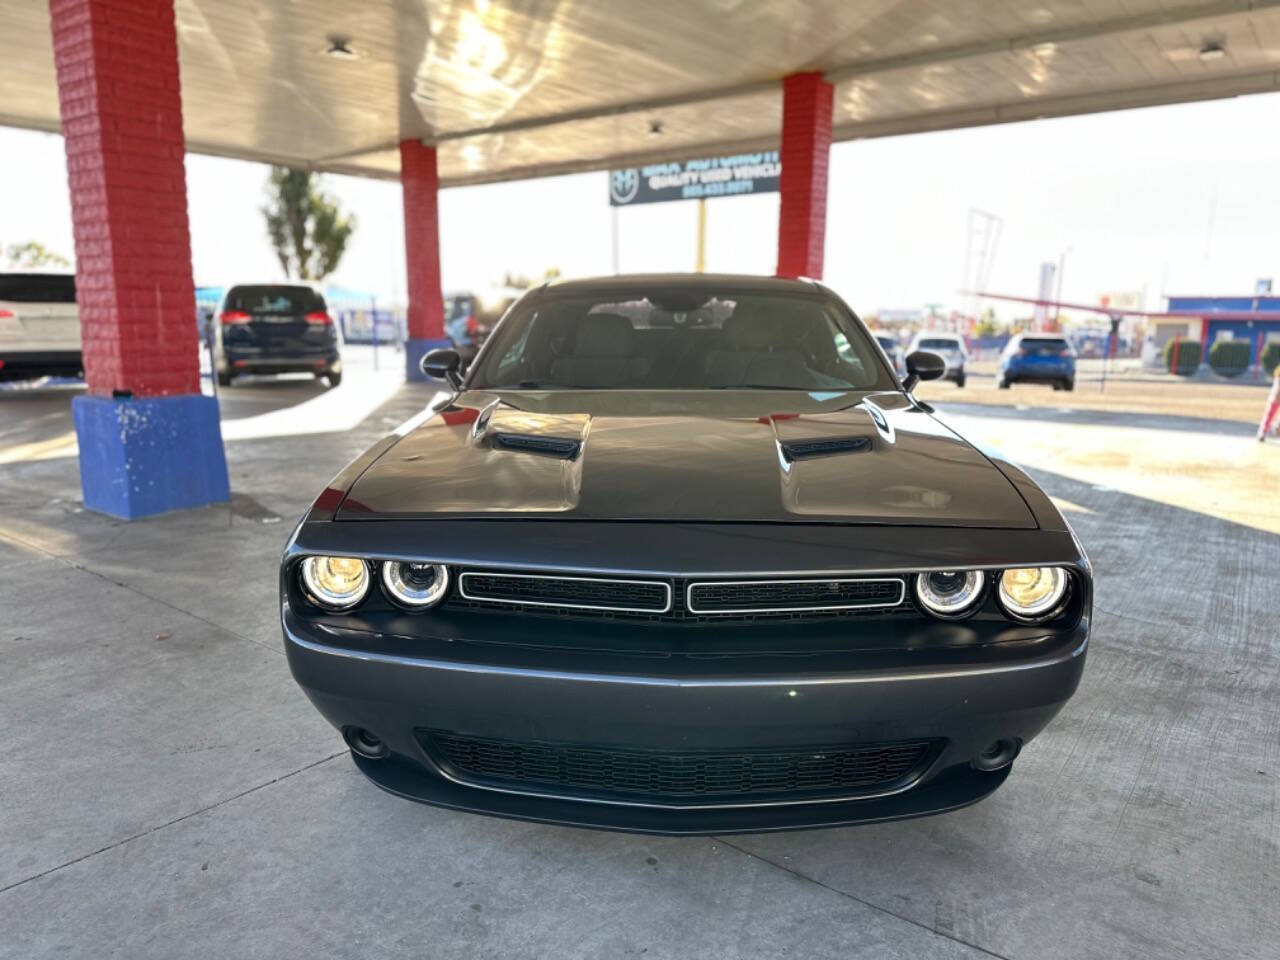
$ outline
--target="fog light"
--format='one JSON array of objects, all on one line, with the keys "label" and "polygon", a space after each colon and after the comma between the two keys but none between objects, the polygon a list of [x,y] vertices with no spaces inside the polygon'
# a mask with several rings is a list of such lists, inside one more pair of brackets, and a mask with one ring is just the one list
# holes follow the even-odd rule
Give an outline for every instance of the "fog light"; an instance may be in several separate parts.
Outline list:
[{"label": "fog light", "polygon": [[301,563],[301,579],[304,588],[312,600],[321,606],[333,610],[344,610],[355,606],[363,600],[372,582],[365,560],[351,557],[321,556],[310,556]]},{"label": "fog light", "polygon": [[971,765],[978,770],[989,771],[997,770],[1009,765],[1016,757],[1020,749],[1019,741],[1012,739],[1001,739],[993,742],[971,761]]},{"label": "fog light", "polygon": [[386,757],[390,751],[382,740],[367,730],[356,727],[348,727],[343,730],[344,738],[350,748],[356,753],[369,759],[380,759]]},{"label": "fog light", "polygon": [[918,574],[915,582],[917,599],[931,613],[942,618],[955,618],[971,612],[981,600],[986,577],[981,570],[965,571],[942,571]]}]

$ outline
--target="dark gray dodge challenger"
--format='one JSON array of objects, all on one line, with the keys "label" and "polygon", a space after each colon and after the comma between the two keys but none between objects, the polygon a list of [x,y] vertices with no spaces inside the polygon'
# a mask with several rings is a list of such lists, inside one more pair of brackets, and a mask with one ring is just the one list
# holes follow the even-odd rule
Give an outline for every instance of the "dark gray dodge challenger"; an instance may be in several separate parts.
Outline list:
[{"label": "dark gray dodge challenger", "polygon": [[1076,689],[1084,666],[1092,599],[1091,566],[1067,522],[1037,485],[1012,463],[967,443],[911,394],[916,382],[944,372],[939,357],[915,352],[901,382],[867,329],[832,292],[813,282],[712,275],[661,275],[555,283],[527,293],[504,316],[463,379],[452,350],[432,351],[422,365],[443,387],[427,409],[351,463],[322,492],[287,543],[280,576],[283,631],[292,674],[321,713],[342,733],[359,768],[379,786],[402,797],[456,809],[574,825],[662,833],[724,833],[862,823],[937,813],[974,803],[1002,784],[1021,748],[1045,727]]}]

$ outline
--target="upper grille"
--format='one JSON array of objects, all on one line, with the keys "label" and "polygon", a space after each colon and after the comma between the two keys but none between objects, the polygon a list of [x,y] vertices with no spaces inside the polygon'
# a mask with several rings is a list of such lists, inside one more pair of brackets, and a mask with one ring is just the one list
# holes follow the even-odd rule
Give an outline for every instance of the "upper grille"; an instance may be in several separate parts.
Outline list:
[{"label": "upper grille", "polygon": [[671,586],[664,581],[650,581],[469,571],[462,573],[459,579],[459,590],[464,599],[493,603],[576,609],[646,613],[662,613],[670,608],[672,599]]},{"label": "upper grille", "polygon": [[634,803],[713,806],[740,803],[790,802],[881,793],[903,785],[914,775],[918,775],[937,744],[931,741],[745,751],[665,751],[544,741],[526,741],[473,736],[443,731],[422,731],[420,735],[428,752],[451,774],[476,785]]},{"label": "upper grille", "polygon": [[712,581],[677,578],[672,581],[616,579],[600,577],[514,573],[483,570],[461,571],[457,588],[445,603],[453,610],[504,610],[521,614],[578,618],[614,618],[669,623],[747,623],[759,620],[805,620],[853,617],[882,617],[916,613],[907,598],[903,578],[838,578],[772,579],[745,581]]},{"label": "upper grille", "polygon": [[849,579],[763,580],[689,583],[687,602],[689,611],[696,614],[717,614],[838,610],[861,607],[890,607],[901,603],[905,597],[905,582],[901,578]]}]

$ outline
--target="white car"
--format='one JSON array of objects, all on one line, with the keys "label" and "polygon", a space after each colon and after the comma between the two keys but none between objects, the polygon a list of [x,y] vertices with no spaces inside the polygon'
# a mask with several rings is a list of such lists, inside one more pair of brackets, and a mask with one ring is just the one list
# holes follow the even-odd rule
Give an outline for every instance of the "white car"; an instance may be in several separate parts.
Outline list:
[{"label": "white car", "polygon": [[946,370],[942,378],[954,381],[957,387],[964,388],[966,377],[965,365],[968,355],[963,338],[957,334],[922,331],[914,336],[908,350],[908,355],[917,351],[923,351],[939,355],[946,363]]},{"label": "white car", "polygon": [[49,376],[79,377],[83,375],[81,334],[76,300],[74,275],[50,273],[0,273],[0,381],[26,380]]}]

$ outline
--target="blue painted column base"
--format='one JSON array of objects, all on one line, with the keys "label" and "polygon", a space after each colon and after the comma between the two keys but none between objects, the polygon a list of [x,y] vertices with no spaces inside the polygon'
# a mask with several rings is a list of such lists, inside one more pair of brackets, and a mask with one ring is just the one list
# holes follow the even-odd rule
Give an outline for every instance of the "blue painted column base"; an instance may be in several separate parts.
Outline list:
[{"label": "blue painted column base", "polygon": [[73,397],[72,408],[79,449],[79,458],[84,504],[88,509],[127,519],[230,501],[229,480],[221,434],[218,404],[214,398],[197,395],[116,398],[94,395]]},{"label": "blue painted column base", "polygon": [[421,358],[432,349],[452,347],[452,341],[445,339],[407,339],[405,343],[406,380],[412,382],[427,382],[431,379],[423,374],[420,366]]}]

